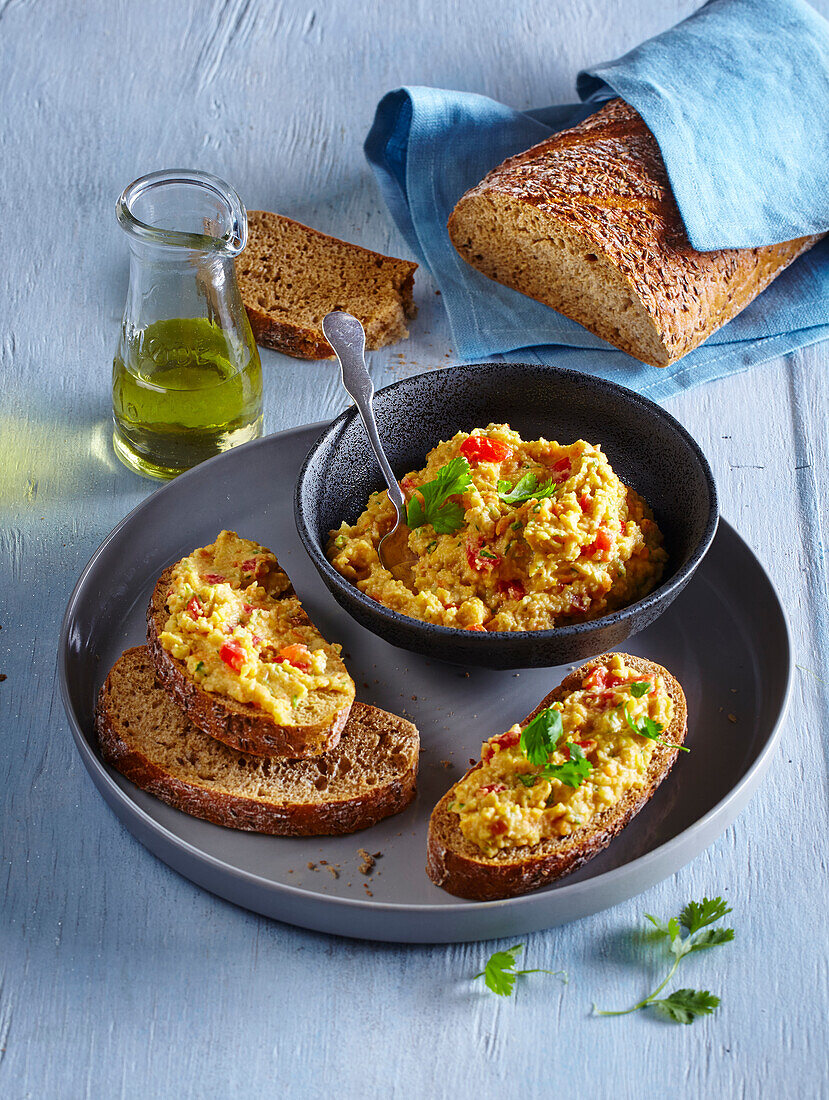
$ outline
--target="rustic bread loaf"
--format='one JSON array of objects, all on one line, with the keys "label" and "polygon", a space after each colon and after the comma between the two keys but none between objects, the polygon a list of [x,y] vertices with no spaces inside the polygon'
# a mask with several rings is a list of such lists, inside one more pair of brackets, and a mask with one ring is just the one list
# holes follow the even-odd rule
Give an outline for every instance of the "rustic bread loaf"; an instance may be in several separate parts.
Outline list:
[{"label": "rustic bread loaf", "polygon": [[[515,896],[531,891],[575,870],[603,850],[648,801],[670,770],[679,752],[678,748],[657,742],[643,786],[627,791],[621,799],[568,836],[543,840],[539,844],[500,849],[494,856],[488,856],[476,845],[465,838],[458,825],[458,815],[447,808],[454,799],[455,784],[439,802],[431,815],[427,846],[427,872],[432,881],[453,895],[476,900],[491,900]],[[638,671],[644,677],[660,675],[673,702],[673,718],[664,732],[664,739],[681,745],[687,733],[687,707],[682,689],[673,676],[657,664],[631,655],[621,654],[627,666]],[[613,653],[592,660],[571,673],[521,723],[522,728],[540,712],[581,685],[588,672],[597,665],[608,663]],[[470,772],[482,766],[479,761]]]},{"label": "rustic bread loaf", "polygon": [[228,827],[284,836],[343,834],[366,828],[403,809],[414,797],[419,748],[418,732],[411,723],[373,707],[356,702],[336,749],[308,760],[275,760],[239,753],[207,735],[191,723],[159,683],[146,647],[128,649],[114,666],[100,691],[96,711],[96,727],[103,758],[139,787],[185,813]]},{"label": "rustic bread loaf", "polygon": [[[353,681],[348,697],[337,691],[319,690],[311,693],[295,710],[292,724],[279,724],[272,716],[251,703],[239,702],[229,696],[206,690],[190,675],[184,661],[176,658],[162,646],[160,639],[169,615],[166,603],[173,566],[162,574],[155,586],[147,612],[147,641],[150,655],[161,683],[197,726],[215,738],[240,751],[271,757],[288,757],[313,756],[330,750],[336,745],[345,726],[354,697]],[[296,600],[296,594],[283,570],[284,583],[280,595],[293,601],[291,624],[314,630],[307,615]],[[286,643],[295,640],[286,636]]]},{"label": "rustic bread loaf", "polygon": [[689,245],[656,140],[634,108],[617,98],[584,121],[503,162],[460,199],[448,221],[449,234],[461,257],[488,277],[548,305],[629,354],[655,366],[668,366],[692,350],[750,303],[793,260],[821,238],[814,235],[766,247],[698,252]]},{"label": "rustic bread loaf", "polygon": [[326,235],[293,220],[265,211],[251,211],[248,215],[249,236],[247,246],[236,262],[238,283],[256,341],[263,346],[303,359],[332,359],[334,352],[321,331],[322,318],[332,310],[345,310],[360,319],[366,332],[366,346],[373,350],[409,336],[405,321],[417,314],[412,298],[415,263],[383,255]]}]

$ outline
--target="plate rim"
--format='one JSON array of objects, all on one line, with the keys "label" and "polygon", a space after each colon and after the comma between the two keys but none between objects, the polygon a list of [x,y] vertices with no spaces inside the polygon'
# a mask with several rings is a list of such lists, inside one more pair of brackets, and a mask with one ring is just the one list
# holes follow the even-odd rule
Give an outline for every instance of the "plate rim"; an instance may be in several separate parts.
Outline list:
[{"label": "plate rim", "polygon": [[[88,577],[100,557],[128,523],[158,499],[213,464],[260,446],[272,446],[274,440],[311,432],[328,422],[315,422],[272,433],[213,458],[160,487],[133,507],[99,544],[82,571],[67,602],[58,637],[58,677],[61,699],[76,748],[97,789],[124,826],[133,831],[107,798],[100,786],[105,786],[112,800],[147,830],[209,869],[271,894],[300,899],[331,913],[341,910],[357,912],[459,917],[496,910],[514,912],[539,905],[539,899],[555,897],[565,901],[597,890],[597,884],[611,884],[670,856],[674,848],[687,846],[690,839],[726,822],[702,848],[714,842],[734,818],[729,816],[730,807],[745,794],[746,803],[770,764],[780,739],[793,692],[794,671],[791,628],[786,610],[771,576],[748,543],[724,517],[718,517],[725,536],[738,539],[768,585],[780,616],[785,644],[785,690],[774,723],[760,751],[743,775],[714,806],[675,836],[634,859],[585,880],[556,886],[552,892],[534,891],[517,897],[487,901],[452,901],[417,904],[330,895],[270,879],[227,862],[175,834],[143,808],[119,784],[93,748],[71,703],[68,666],[70,656],[69,633],[74,611]],[[136,837],[152,854],[192,883],[196,881],[151,849],[143,839]],[[274,918],[306,928],[315,925],[282,916]],[[462,942],[445,938],[420,939],[415,942]],[[209,887],[196,883],[202,889],[225,897]],[[408,942],[402,937],[387,937],[393,942]],[[346,931],[332,934],[356,935]]]}]

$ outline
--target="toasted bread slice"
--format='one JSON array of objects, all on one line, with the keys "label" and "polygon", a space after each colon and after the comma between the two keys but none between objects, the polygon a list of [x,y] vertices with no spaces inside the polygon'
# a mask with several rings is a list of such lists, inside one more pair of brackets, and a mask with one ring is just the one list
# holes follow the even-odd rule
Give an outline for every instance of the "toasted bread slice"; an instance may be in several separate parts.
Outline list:
[{"label": "toasted bread slice", "polygon": [[[457,814],[447,808],[454,798],[455,784],[435,807],[430,820],[427,847],[427,872],[432,881],[454,895],[475,900],[491,900],[512,897],[531,891],[575,870],[603,850],[648,801],[670,770],[680,749],[657,742],[643,786],[627,790],[619,801],[593,817],[590,822],[567,836],[546,839],[537,844],[503,848],[490,857],[461,833]],[[659,665],[635,656],[620,654],[629,668],[637,670],[643,677],[660,675],[673,702],[673,717],[663,736],[666,741],[682,744],[687,732],[687,707],[683,691],[674,677]],[[579,687],[590,670],[600,664],[607,664],[614,654],[605,654],[572,671],[521,723],[522,728],[540,712]],[[480,761],[467,774],[481,767]]]},{"label": "toasted bread slice", "polygon": [[358,831],[402,810],[414,797],[420,743],[417,730],[410,722],[374,707],[355,702],[337,748],[311,760],[273,760],[239,753],[214,739],[193,725],[159,683],[146,646],[128,649],[116,663],[100,691],[96,711],[96,728],[103,758],[135,784],[182,812],[231,828],[283,836],[336,835]]},{"label": "toasted bread slice", "polygon": [[[166,603],[173,567],[169,567],[157,582],[147,612],[149,651],[159,680],[195,725],[213,737],[240,751],[264,756],[294,758],[318,755],[335,747],[346,724],[355,692],[353,681],[348,680],[348,692],[324,688],[313,691],[295,707],[289,723],[280,723],[270,714],[252,703],[237,701],[228,695],[206,690],[190,674],[185,662],[173,656],[159,641],[169,615]],[[271,599],[291,600],[290,623],[293,630],[321,637],[300,605],[289,579],[280,566],[270,579]],[[332,653],[329,658],[336,663],[343,676],[347,674],[340,658]]]}]

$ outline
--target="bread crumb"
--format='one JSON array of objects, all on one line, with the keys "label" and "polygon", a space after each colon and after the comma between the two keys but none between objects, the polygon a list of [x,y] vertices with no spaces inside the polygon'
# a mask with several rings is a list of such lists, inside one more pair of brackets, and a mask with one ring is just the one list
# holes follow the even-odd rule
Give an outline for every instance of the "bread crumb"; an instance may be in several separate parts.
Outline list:
[{"label": "bread crumb", "polygon": [[368,897],[373,897],[373,892],[369,889],[368,884],[364,884],[364,888]]},{"label": "bread crumb", "polygon": [[310,861],[307,864],[307,868],[312,871],[316,870],[317,869],[316,864]]},{"label": "bread crumb", "polygon": [[324,866],[327,865],[328,861],[324,859],[320,859],[319,861],[320,865]]},{"label": "bread crumb", "polygon": [[728,720],[732,723],[737,723],[737,718],[734,714],[730,713],[727,716]]},{"label": "bread crumb", "polygon": [[6,680],[7,679],[7,675],[5,674],[1,674],[0,672],[0,682],[2,682]]},{"label": "bread crumb", "polygon": [[441,760],[441,766],[446,769],[448,769],[452,767],[452,765],[451,761],[447,760]]},{"label": "bread crumb", "polygon": [[375,857],[363,848],[359,848],[358,853],[362,858],[363,861],[359,868],[360,873],[364,875],[369,875],[372,871],[375,865]]},{"label": "bread crumb", "polygon": [[469,764],[471,765],[475,765],[476,761],[474,758],[469,758]]},{"label": "bread crumb", "polygon": [[413,694],[411,697],[412,702],[413,701],[417,701],[418,696]]},{"label": "bread crumb", "polygon": [[339,879],[339,872],[332,866],[328,864],[327,869],[332,875],[335,879]]}]

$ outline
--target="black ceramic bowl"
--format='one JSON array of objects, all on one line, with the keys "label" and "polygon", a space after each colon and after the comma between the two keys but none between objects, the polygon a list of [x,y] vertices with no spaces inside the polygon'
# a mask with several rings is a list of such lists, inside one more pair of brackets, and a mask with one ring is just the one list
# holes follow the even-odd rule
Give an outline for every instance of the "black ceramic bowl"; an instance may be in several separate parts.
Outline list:
[{"label": "black ceramic bowl", "polygon": [[568,370],[537,365],[495,363],[454,367],[410,377],[377,392],[373,401],[379,432],[392,467],[399,477],[424,465],[426,455],[439,441],[490,423],[507,423],[529,441],[543,436],[566,444],[581,438],[601,446],[618,476],[641,494],[654,511],[669,557],[662,583],[644,599],[597,620],[544,631],[483,633],[429,624],[387,609],[361,592],[332,568],[323,551],[329,531],[344,521],[353,524],[364,509],[371,493],[385,486],[356,408],[349,409],[326,428],[313,446],[299,474],[295,497],[295,516],[299,534],[321,577],[336,599],[359,623],[394,645],[450,662],[504,669],[556,665],[583,660],[619,645],[662,615],[690,579],[712,542],[718,518],[716,489],[710,467],[696,442],[674,418],[654,402],[616,384]]}]

